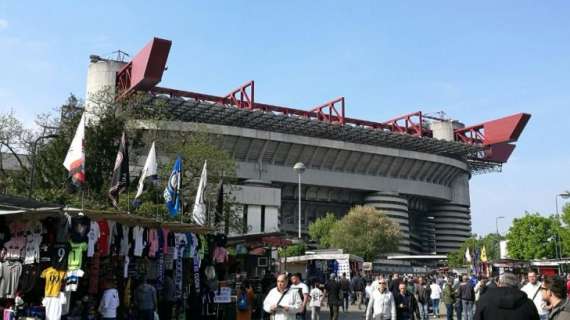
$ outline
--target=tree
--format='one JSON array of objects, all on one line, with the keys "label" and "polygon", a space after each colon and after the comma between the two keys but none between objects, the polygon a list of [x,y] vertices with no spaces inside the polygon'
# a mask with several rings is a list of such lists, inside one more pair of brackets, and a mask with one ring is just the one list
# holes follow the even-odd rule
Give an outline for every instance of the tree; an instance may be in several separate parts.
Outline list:
[{"label": "tree", "polygon": [[400,230],[398,224],[392,221],[383,213],[371,207],[359,206],[355,206],[339,221],[335,224],[330,232],[331,246],[343,249],[352,254],[358,255],[362,257],[367,261],[371,261],[383,253],[394,251],[398,248]]},{"label": "tree", "polygon": [[486,252],[488,261],[496,260],[500,258],[499,246],[499,242],[504,238],[496,233],[491,233],[482,237],[475,235],[468,239],[464,241],[459,249],[448,254],[448,266],[453,267],[458,267],[466,265],[465,256],[466,249],[469,248],[471,253],[473,253],[475,248],[481,250],[484,246]]},{"label": "tree", "polygon": [[311,239],[319,242],[321,246],[327,248],[331,248],[331,236],[330,231],[338,221],[336,215],[332,213],[328,213],[323,217],[319,218],[309,225],[308,229],[309,235]]},{"label": "tree", "polygon": [[306,248],[304,244],[295,244],[282,248],[280,248],[278,252],[279,253],[279,257],[290,257],[304,255],[305,253]]},{"label": "tree", "polygon": [[530,259],[555,258],[555,240],[559,225],[554,217],[546,217],[542,216],[537,213],[531,214],[527,212],[524,217],[515,219],[507,234],[508,246],[509,255],[513,258],[526,260]]}]

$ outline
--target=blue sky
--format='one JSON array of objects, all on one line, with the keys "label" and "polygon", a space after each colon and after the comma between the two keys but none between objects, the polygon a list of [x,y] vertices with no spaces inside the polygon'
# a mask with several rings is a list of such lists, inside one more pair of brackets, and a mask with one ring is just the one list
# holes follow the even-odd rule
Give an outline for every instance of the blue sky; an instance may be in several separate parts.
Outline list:
[{"label": "blue sky", "polygon": [[31,124],[36,114],[50,111],[65,101],[70,92],[83,98],[89,54],[107,55],[118,49],[134,54],[154,36],[170,39],[173,44],[162,86],[221,95],[248,80],[256,80],[256,101],[301,108],[306,108],[339,96],[346,96],[348,116],[380,121],[412,111],[436,112],[443,110],[451,117],[472,124],[523,111],[533,116],[503,172],[472,177],[471,186],[473,230],[478,233],[494,232],[496,215],[507,216],[499,225],[504,233],[511,220],[527,211],[555,212],[554,194],[570,189],[570,149],[568,142],[570,123],[570,3],[566,1],[322,1],[199,1],[159,2],[123,1],[71,1],[33,2],[0,0],[0,111],[15,110],[18,117]]}]

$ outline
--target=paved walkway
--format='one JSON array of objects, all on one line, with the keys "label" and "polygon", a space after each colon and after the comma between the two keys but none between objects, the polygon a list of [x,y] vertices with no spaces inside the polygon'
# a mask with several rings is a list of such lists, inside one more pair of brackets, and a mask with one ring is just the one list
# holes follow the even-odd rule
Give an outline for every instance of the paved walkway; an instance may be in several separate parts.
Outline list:
[{"label": "paved walkway", "polygon": [[[361,310],[358,310],[358,307],[352,304],[347,312],[342,312],[342,307],[339,316],[339,320],[363,320],[365,317],[365,307],[363,306]],[[326,306],[321,309],[320,320],[330,320],[328,306]],[[445,319],[445,306],[442,304],[440,307],[440,311],[441,315],[440,315],[439,319]],[[310,320],[310,310],[307,319]],[[434,319],[432,314],[429,319]]]}]

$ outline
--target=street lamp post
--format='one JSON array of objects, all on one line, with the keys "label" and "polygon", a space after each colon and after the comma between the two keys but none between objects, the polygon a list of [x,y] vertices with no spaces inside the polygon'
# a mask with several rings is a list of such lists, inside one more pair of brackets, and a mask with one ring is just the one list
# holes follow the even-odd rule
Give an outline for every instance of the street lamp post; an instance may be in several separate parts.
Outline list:
[{"label": "street lamp post", "polygon": [[301,199],[302,195],[301,184],[301,177],[304,172],[306,168],[304,164],[300,162],[299,162],[294,165],[293,169],[298,175],[298,236],[299,240],[302,239],[301,228]]},{"label": "street lamp post", "polygon": [[38,145],[39,141],[45,139],[58,137],[58,135],[54,134],[50,134],[52,135],[44,135],[39,137],[34,141],[32,151],[31,167],[30,174],[30,178],[28,194],[28,198],[31,198],[34,186],[35,171],[36,157],[37,143]]},{"label": "street lamp post", "polygon": [[[560,221],[559,210],[558,197],[559,197],[563,199],[569,199],[570,197],[570,191],[568,191],[555,195],[556,214],[556,218],[559,223]],[[555,234],[556,239],[555,243],[556,249],[557,258],[562,258],[562,246],[560,241],[558,232],[556,232],[556,236]]]},{"label": "street lamp post", "polygon": [[499,237],[500,235],[498,225],[498,223],[499,219],[503,219],[506,217],[502,216],[498,216],[497,218],[496,216],[496,233]]}]

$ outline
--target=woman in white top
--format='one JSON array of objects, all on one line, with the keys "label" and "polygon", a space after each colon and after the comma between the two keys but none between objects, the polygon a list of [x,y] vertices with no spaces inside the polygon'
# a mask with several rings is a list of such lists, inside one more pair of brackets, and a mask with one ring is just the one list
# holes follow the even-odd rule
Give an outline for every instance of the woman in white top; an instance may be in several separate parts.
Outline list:
[{"label": "woman in white top", "polygon": [[298,290],[291,290],[287,289],[287,285],[288,281],[286,275],[282,274],[277,277],[277,287],[270,290],[263,303],[263,308],[267,313],[271,314],[271,320],[295,320],[296,314],[301,311],[302,300],[298,293]]},{"label": "woman in white top", "polygon": [[440,286],[434,282],[432,281],[431,286],[430,284],[431,293],[430,297],[432,301],[432,305],[434,316],[435,317],[439,317],[439,307],[441,295],[442,291]]}]

